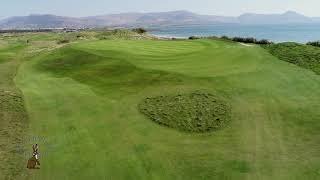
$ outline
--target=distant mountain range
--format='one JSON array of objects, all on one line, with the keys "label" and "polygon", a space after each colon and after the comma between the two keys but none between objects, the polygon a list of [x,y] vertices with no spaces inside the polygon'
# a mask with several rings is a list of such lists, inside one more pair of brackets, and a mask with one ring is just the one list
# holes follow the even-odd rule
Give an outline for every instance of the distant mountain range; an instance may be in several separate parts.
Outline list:
[{"label": "distant mountain range", "polygon": [[226,23],[249,24],[299,24],[304,23],[308,24],[313,23],[320,23],[320,17],[308,17],[293,11],[289,11],[282,14],[256,14],[250,13],[244,14],[238,17],[225,16],[203,15],[196,14],[188,11],[173,11],[169,12],[149,13],[127,13],[103,15],[99,16],[83,17],[79,18],[50,15],[35,15],[11,17],[6,19],[0,20],[0,29],[14,29],[47,28],[79,28],[102,27],[110,26],[131,27],[136,27],[140,26],[145,27],[165,25],[180,25]]}]

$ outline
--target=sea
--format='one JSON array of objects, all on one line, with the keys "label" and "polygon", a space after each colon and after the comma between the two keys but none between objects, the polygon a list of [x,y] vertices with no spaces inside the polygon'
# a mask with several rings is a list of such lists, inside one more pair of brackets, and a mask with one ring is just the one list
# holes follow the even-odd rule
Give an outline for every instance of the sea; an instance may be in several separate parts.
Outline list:
[{"label": "sea", "polygon": [[300,24],[278,25],[250,25],[228,24],[211,24],[209,25],[182,25],[160,26],[150,28],[150,33],[154,35],[159,37],[178,38],[187,38],[191,36],[222,36],[224,35],[232,37],[238,36],[243,37],[253,37],[257,39],[267,39],[274,42],[292,42],[305,43],[311,41],[315,41],[320,40],[320,24]]}]

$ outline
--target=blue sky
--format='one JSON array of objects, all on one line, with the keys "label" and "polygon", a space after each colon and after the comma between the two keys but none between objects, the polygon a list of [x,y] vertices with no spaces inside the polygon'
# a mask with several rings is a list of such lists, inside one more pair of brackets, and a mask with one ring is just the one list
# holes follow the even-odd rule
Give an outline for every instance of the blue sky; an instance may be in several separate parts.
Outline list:
[{"label": "blue sky", "polygon": [[34,14],[52,14],[78,17],[83,16],[97,15],[124,12],[153,12],[179,10],[187,10],[201,14],[224,15],[236,16],[246,12],[263,13],[281,13],[288,10],[293,10],[309,16],[320,16],[320,11],[318,11],[320,4],[320,0],[4,0],[0,6],[0,18],[3,18],[11,16]]}]

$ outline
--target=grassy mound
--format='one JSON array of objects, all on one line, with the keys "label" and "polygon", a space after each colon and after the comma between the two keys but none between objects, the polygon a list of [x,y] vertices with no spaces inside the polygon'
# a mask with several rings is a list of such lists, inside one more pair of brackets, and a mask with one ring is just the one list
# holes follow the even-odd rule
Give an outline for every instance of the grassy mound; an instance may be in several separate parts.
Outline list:
[{"label": "grassy mound", "polygon": [[156,39],[148,34],[142,33],[137,32],[137,30],[132,30],[120,29],[116,29],[114,30],[106,30],[100,31],[102,32],[96,31],[99,33],[95,36],[99,39],[102,40],[112,40],[125,39],[129,40],[138,39]]},{"label": "grassy mound", "polygon": [[277,57],[281,60],[298,65],[298,66],[314,71],[316,74],[320,74],[320,49],[317,47],[306,45],[295,43],[281,43],[277,44],[274,44],[263,46],[266,49],[273,55]]},{"label": "grassy mound", "polygon": [[178,129],[183,131],[192,132],[206,132],[218,129],[222,127],[226,122],[228,118],[228,111],[229,109],[225,102],[211,94],[207,93],[197,92],[187,94],[180,94],[172,96],[161,96],[152,98],[148,98],[142,102],[139,106],[139,110],[148,117],[152,120],[159,124]]}]

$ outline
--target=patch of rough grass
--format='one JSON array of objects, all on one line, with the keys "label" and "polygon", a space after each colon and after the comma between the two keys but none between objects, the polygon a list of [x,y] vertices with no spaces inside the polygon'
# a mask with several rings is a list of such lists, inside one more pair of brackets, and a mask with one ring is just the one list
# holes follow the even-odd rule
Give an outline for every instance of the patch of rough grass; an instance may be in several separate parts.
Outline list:
[{"label": "patch of rough grass", "polygon": [[181,94],[169,96],[162,96],[147,98],[142,102],[138,105],[139,111],[149,118],[153,121],[161,125],[187,132],[208,132],[220,129],[227,123],[230,108],[225,101],[209,93],[197,91],[192,93],[186,94]]},{"label": "patch of rough grass", "polygon": [[96,39],[97,38],[101,40],[117,40],[121,39],[126,40],[134,40],[151,39],[156,39],[156,38],[150,35],[143,33],[139,33],[135,31],[131,30],[121,29],[117,29],[113,30],[108,30],[100,32],[96,35]]},{"label": "patch of rough grass", "polygon": [[320,73],[320,48],[312,46],[288,42],[290,43],[283,43],[267,45],[261,46],[263,47],[267,50],[273,55],[281,60],[291,63],[296,65],[310,70],[314,72],[319,75]]},{"label": "patch of rough grass", "polygon": [[5,48],[8,44],[8,42],[0,39],[0,49],[3,48]]},{"label": "patch of rough grass", "polygon": [[[9,45],[4,49],[0,49],[0,163],[0,179],[26,179],[25,177],[26,173],[25,168],[25,161],[23,156],[23,152],[20,152],[18,146],[23,143],[23,138],[26,134],[28,122],[27,123],[28,118],[26,110],[24,105],[24,101],[22,92],[15,86],[14,79],[19,63],[20,53],[24,46],[18,43],[14,43]],[[23,177],[25,178],[18,178]]]},{"label": "patch of rough grass", "polygon": [[2,162],[0,165],[1,170],[0,171],[0,179],[15,179],[19,176],[23,175],[22,172],[24,171],[25,163],[23,160],[22,154],[17,147],[22,143],[22,139],[24,135],[26,127],[27,116],[27,112],[25,110],[23,98],[21,92],[13,89],[9,90],[0,89],[0,136],[1,134],[0,143],[0,161]]}]

